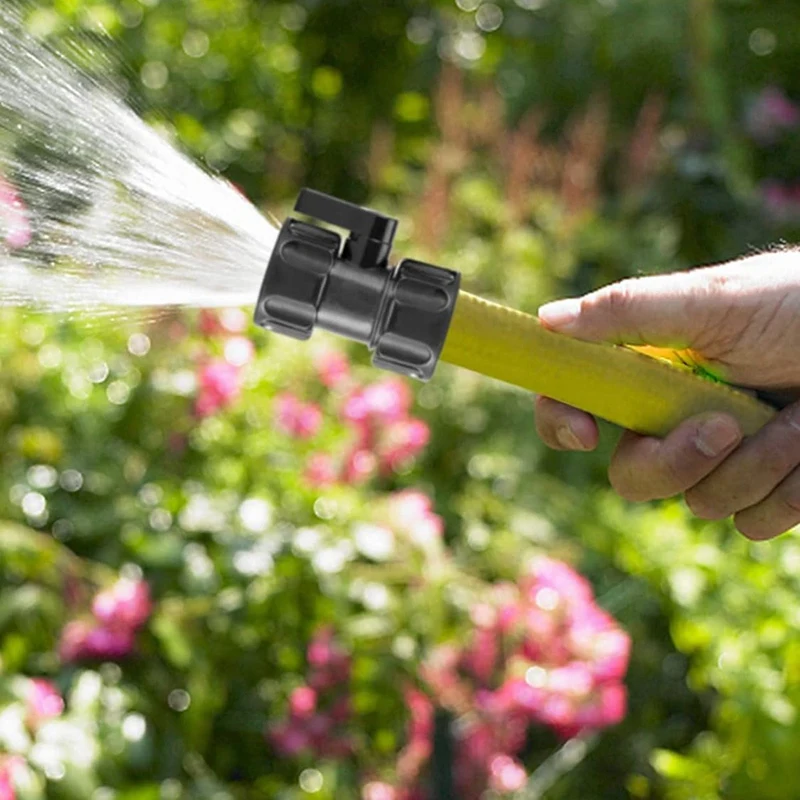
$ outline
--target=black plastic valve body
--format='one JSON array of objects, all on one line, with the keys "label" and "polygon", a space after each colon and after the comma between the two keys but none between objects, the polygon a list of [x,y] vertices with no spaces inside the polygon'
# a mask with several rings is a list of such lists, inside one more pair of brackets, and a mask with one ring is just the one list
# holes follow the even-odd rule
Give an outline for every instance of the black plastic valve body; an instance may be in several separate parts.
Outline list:
[{"label": "black plastic valve body", "polygon": [[264,328],[305,341],[317,327],[368,345],[376,366],[422,380],[432,378],[448,332],[460,288],[460,273],[409,259],[390,269],[389,259],[398,221],[367,209],[309,189],[302,190],[294,211],[349,232],[345,241],[333,230],[290,218],[283,224],[264,278],[255,313],[255,322]]}]

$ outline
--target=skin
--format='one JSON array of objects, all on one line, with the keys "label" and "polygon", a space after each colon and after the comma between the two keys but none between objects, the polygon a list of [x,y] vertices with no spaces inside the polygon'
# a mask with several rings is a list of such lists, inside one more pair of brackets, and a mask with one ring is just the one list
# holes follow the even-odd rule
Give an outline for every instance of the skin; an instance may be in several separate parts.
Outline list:
[{"label": "skin", "polygon": [[[800,382],[800,251],[789,250],[759,255],[734,262],[667,275],[626,280],[582,297],[553,302],[539,309],[539,319],[548,328],[585,340],[691,349],[696,357],[730,383],[756,389],[777,390],[795,400],[757,434],[744,439],[735,420],[725,414],[707,414],[689,419],[661,440],[624,431],[609,466],[610,485],[625,499],[638,502],[683,495],[691,511],[701,519],[714,520],[732,517],[738,530],[751,540],[769,540],[800,524]],[[598,446],[598,427],[591,415],[544,397],[536,398],[536,426],[543,441],[554,449],[588,451]]]}]

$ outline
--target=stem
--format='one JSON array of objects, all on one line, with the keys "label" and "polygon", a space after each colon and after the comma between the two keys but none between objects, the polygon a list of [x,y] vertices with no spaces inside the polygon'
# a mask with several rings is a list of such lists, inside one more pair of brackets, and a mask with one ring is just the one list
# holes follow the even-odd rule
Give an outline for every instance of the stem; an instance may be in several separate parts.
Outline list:
[{"label": "stem", "polygon": [[594,748],[599,740],[598,734],[578,736],[569,740],[552,755],[545,760],[532,774],[525,788],[517,794],[516,800],[540,800],[549,789],[562,777],[581,763]]}]

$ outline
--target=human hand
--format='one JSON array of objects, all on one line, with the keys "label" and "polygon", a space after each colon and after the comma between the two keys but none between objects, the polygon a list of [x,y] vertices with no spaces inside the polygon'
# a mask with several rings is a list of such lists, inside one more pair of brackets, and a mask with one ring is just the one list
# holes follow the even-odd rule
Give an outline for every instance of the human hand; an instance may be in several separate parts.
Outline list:
[{"label": "human hand", "polygon": [[[787,390],[800,395],[800,252],[787,251],[760,255],[727,264],[667,275],[621,281],[581,298],[556,301],[539,309],[539,318],[545,327],[580,339],[691,350],[698,360],[730,383],[758,389]],[[722,519],[733,515],[737,529],[750,539],[771,539],[800,523],[800,402],[787,407],[755,435],[744,439],[735,419],[723,414],[706,414],[687,420],[662,440],[625,431],[610,462],[609,479],[615,490],[625,499],[639,502],[683,494],[692,512],[702,519]],[[555,449],[592,450],[597,446],[598,428],[591,415],[541,396],[536,403],[537,428],[544,442]]]}]

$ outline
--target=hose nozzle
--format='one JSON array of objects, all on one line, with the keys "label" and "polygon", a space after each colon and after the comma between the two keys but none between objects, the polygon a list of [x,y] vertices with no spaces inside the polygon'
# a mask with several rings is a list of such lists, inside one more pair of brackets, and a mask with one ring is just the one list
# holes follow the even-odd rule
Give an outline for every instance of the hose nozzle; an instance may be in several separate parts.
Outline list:
[{"label": "hose nozzle", "polygon": [[262,284],[255,315],[258,326],[298,339],[307,340],[318,327],[369,346],[375,366],[426,381],[432,377],[446,339],[460,289],[460,273],[418,261],[404,260],[393,268],[388,265],[398,220],[310,189],[302,189],[294,211],[347,232],[346,240],[329,228],[290,218],[282,226]]}]

